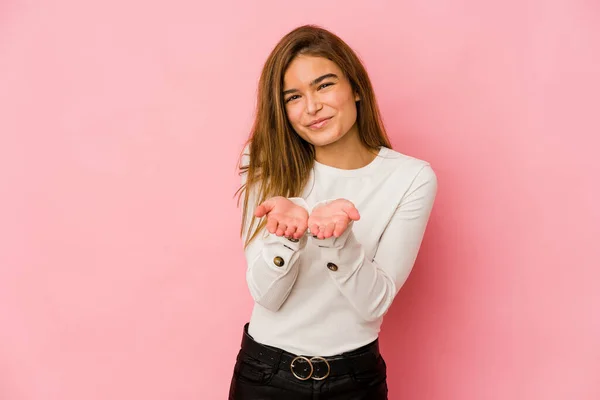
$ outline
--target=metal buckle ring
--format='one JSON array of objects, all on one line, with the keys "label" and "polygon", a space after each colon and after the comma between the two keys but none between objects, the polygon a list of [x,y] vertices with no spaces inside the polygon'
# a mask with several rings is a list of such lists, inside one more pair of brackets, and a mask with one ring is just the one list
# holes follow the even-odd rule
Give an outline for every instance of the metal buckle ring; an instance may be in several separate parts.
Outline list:
[{"label": "metal buckle ring", "polygon": [[[307,358],[302,356],[298,356],[294,358],[290,364],[290,369],[292,373],[297,379],[302,380],[307,380],[311,378],[314,371],[314,368],[311,361]],[[295,362],[298,360],[303,360],[307,362],[309,364],[310,368],[310,372],[308,376],[306,377],[302,377],[297,374],[294,370]]]},{"label": "metal buckle ring", "polygon": [[[331,371],[331,369],[330,365],[326,359],[322,357],[315,356],[310,359],[311,365],[313,360],[321,360],[326,364],[328,369],[326,374],[324,376],[320,377],[316,377],[311,375],[312,379],[318,381],[323,380],[329,376]],[[314,371],[314,366],[313,368],[313,373]]]}]

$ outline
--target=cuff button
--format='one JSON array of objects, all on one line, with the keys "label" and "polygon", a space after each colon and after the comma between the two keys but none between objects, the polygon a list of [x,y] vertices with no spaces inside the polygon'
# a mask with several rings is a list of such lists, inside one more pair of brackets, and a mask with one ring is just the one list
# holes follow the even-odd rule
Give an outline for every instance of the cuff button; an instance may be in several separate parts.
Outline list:
[{"label": "cuff button", "polygon": [[284,261],[282,257],[281,257],[278,256],[273,259],[274,264],[278,267],[282,267],[284,265]]},{"label": "cuff button", "polygon": [[338,266],[336,264],[329,262],[331,263],[327,263],[327,268],[332,271],[334,271],[334,272],[338,270]]}]

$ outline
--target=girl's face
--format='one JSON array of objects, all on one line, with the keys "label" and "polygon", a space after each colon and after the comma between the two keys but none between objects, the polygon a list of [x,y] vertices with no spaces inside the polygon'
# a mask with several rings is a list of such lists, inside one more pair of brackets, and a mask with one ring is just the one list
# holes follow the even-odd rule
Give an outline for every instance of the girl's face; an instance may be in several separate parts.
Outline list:
[{"label": "girl's face", "polygon": [[283,97],[288,120],[298,135],[315,146],[325,146],[337,141],[349,133],[358,134],[356,123],[357,113],[356,102],[360,100],[357,94],[353,92],[350,83],[338,66],[327,58],[299,55],[290,64],[284,75]]}]

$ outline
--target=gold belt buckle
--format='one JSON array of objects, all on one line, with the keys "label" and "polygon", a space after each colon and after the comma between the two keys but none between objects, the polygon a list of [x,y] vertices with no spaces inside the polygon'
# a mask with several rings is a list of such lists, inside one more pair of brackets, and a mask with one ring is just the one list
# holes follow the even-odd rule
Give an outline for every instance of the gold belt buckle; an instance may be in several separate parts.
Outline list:
[{"label": "gold belt buckle", "polygon": [[[322,357],[316,356],[309,359],[303,356],[296,356],[290,364],[290,369],[292,373],[297,379],[305,381],[306,380],[311,379],[320,381],[326,378],[330,375],[331,369],[330,365],[326,359]],[[319,361],[319,360],[323,361],[327,367],[327,372],[324,376],[318,377],[313,376],[315,371],[313,361]],[[310,368],[308,376],[301,376],[294,370],[298,362],[307,363]]]},{"label": "gold belt buckle", "polygon": [[[292,373],[297,379],[302,380],[306,380],[310,379],[314,371],[314,368],[311,361],[307,358],[302,356],[298,356],[294,358],[290,364],[290,369]],[[294,368],[296,365],[297,360],[298,361],[304,361],[309,364],[310,368],[310,372],[307,377],[303,377],[297,374]]]},{"label": "gold belt buckle", "polygon": [[[312,361],[317,360],[322,360],[327,366],[327,372],[324,376],[320,377],[316,377],[311,375],[312,379],[320,381],[326,378],[330,375],[331,369],[330,365],[326,359],[325,358],[316,356],[317,357],[312,357],[310,360],[312,366]],[[313,374],[314,372],[314,366],[313,368]]]}]

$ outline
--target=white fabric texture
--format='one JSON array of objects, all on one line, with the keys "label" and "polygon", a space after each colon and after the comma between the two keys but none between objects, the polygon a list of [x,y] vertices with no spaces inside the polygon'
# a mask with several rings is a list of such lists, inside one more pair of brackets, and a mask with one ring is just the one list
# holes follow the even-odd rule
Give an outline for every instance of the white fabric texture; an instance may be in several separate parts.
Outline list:
[{"label": "white fabric texture", "polygon": [[[320,240],[307,234],[296,243],[263,230],[245,251],[247,266],[246,277],[250,293],[255,301],[248,332],[260,343],[281,348],[297,355],[329,356],[356,349],[377,339],[383,318],[414,265],[437,192],[437,178],[429,163],[381,146],[378,156],[369,164],[359,169],[343,170],[316,162],[301,197],[289,199],[310,211],[335,199],[343,198],[353,202],[360,214],[360,220],[354,221],[340,237]],[[252,215],[256,206],[254,196],[250,193],[248,214]],[[278,267],[274,261],[277,256],[283,258],[283,265]],[[242,163],[248,163],[250,155],[247,148]],[[331,262],[337,267],[328,268]],[[242,184],[247,179],[243,173]]]}]

